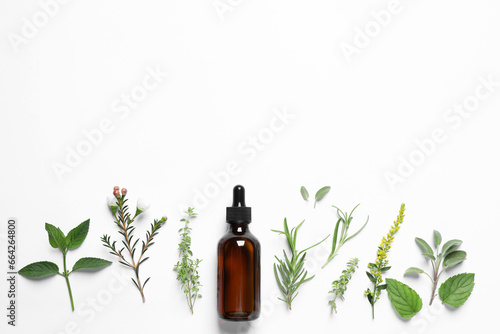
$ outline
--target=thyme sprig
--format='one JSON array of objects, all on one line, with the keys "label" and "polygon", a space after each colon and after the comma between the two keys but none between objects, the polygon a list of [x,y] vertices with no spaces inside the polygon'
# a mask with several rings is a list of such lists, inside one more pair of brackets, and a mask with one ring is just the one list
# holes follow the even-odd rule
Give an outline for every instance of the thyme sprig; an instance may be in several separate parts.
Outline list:
[{"label": "thyme sprig", "polygon": [[199,292],[199,287],[201,286],[199,278],[198,269],[199,265],[202,260],[198,259],[194,260],[192,258],[193,254],[191,250],[191,238],[189,234],[191,230],[189,224],[191,219],[198,215],[194,212],[194,208],[189,207],[184,213],[188,216],[179,221],[184,222],[184,227],[178,230],[182,238],[179,244],[179,256],[181,259],[174,267],[174,269],[177,273],[177,280],[181,282],[181,288],[185,292],[187,303],[193,315],[193,309],[197,298],[201,298],[202,296]]},{"label": "thyme sprig", "polygon": [[[116,201],[107,201],[114,217],[114,222],[117,226],[123,238],[122,243],[124,247],[119,249],[116,245],[116,241],[112,241],[110,236],[105,234],[100,238],[104,246],[112,251],[109,252],[120,259],[118,262],[134,271],[135,279],[131,278],[140,293],[143,302],[145,303],[144,288],[151,277],[148,277],[142,284],[139,274],[140,266],[150,258],[144,256],[149,249],[154,243],[153,239],[157,235],[159,230],[166,221],[166,216],[155,220],[150,226],[150,230],[146,232],[145,240],[142,240],[142,245],[136,258],[137,245],[140,240],[139,238],[134,238],[135,225],[133,224],[137,216],[143,213],[147,208],[139,201],[133,218],[128,210],[127,199],[127,189],[122,188],[120,193],[120,189],[116,186],[113,191]],[[127,251],[124,256],[124,250]]]},{"label": "thyme sprig", "polygon": [[330,300],[329,303],[331,307],[331,315],[335,311],[337,314],[336,300],[339,296],[343,301],[344,299],[343,295],[347,289],[347,285],[352,277],[352,275],[358,267],[358,262],[359,262],[358,258],[353,258],[355,259],[350,259],[347,263],[347,268],[343,270],[341,276],[336,280],[332,282],[332,289],[328,292],[334,294],[333,299]]},{"label": "thyme sprig", "polygon": [[367,276],[374,285],[373,290],[367,289],[365,293],[372,308],[372,318],[374,318],[374,308],[375,304],[380,297],[382,290],[386,289],[387,285],[383,284],[382,272],[386,272],[391,268],[387,259],[387,254],[389,251],[395,235],[399,229],[404,220],[405,204],[403,203],[400,208],[399,214],[394,222],[394,223],[387,235],[382,238],[382,241],[377,251],[377,257],[374,263],[369,263],[368,265],[369,271],[366,271]]}]

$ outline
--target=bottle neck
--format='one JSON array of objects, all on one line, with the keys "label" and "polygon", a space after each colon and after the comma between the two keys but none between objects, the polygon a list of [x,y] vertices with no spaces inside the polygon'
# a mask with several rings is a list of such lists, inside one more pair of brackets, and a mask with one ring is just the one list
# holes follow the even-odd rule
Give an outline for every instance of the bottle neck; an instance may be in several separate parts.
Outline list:
[{"label": "bottle neck", "polygon": [[228,232],[239,235],[244,234],[247,232],[249,232],[249,226],[248,228],[249,223],[244,223],[234,222],[230,222],[232,223],[228,223]]}]

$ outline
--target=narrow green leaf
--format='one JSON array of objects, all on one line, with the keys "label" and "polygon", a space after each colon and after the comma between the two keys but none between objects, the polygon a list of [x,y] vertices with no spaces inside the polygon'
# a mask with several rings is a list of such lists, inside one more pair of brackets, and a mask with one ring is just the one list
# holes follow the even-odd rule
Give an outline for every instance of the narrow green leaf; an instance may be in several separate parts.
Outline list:
[{"label": "narrow green leaf", "polygon": [[442,252],[444,255],[445,256],[457,248],[462,244],[462,241],[460,240],[454,239],[447,242],[443,245]]},{"label": "narrow green leaf", "polygon": [[406,319],[410,319],[417,313],[421,310],[422,306],[422,300],[418,294],[412,289],[408,286],[394,279],[386,278],[387,288],[387,292],[392,305],[397,312],[402,318]]},{"label": "narrow green leaf", "polygon": [[63,253],[66,252],[67,245],[66,243],[66,239],[64,233],[58,228],[50,224],[46,223],[45,224],[45,230],[47,231],[50,245],[54,248],[59,248]]},{"label": "narrow green leaf", "polygon": [[68,249],[73,249],[81,245],[85,239],[88,233],[90,219],[87,219],[87,220],[83,222],[76,227],[70,231],[66,237],[66,241]]},{"label": "narrow green leaf", "polygon": [[408,274],[417,273],[419,274],[424,273],[424,270],[421,269],[416,267],[412,267],[408,268],[405,272],[404,275]]},{"label": "narrow green leaf", "polygon": [[434,261],[436,260],[435,256],[433,254],[429,254],[423,253],[422,255],[427,258]]},{"label": "narrow green leaf", "polygon": [[17,272],[24,277],[37,278],[43,278],[51,276],[59,273],[59,267],[54,263],[45,261],[38,262],[32,263],[24,267]]},{"label": "narrow green leaf", "polygon": [[433,234],[434,238],[434,242],[437,248],[441,243],[442,241],[442,237],[439,231],[435,230],[434,230]]},{"label": "narrow green leaf", "polygon": [[309,197],[309,194],[307,190],[303,185],[300,190],[302,196],[305,201],[308,201]]},{"label": "narrow green leaf", "polygon": [[471,273],[463,273],[451,277],[442,284],[439,289],[439,295],[443,303],[445,303],[454,307],[459,307],[468,299],[472,292],[474,286],[474,282],[475,274]]},{"label": "narrow green leaf", "polygon": [[316,202],[320,200],[330,191],[331,187],[329,186],[325,186],[318,190],[316,194],[315,195],[315,202],[314,207],[316,206]]},{"label": "narrow green leaf", "polygon": [[417,237],[416,239],[415,237],[415,241],[423,254],[432,254],[434,253],[432,248],[430,247],[426,241],[422,239]]},{"label": "narrow green leaf", "polygon": [[97,258],[89,257],[85,257],[80,259],[75,263],[73,267],[73,271],[82,270],[97,270],[102,268],[111,264],[112,262],[105,260]]},{"label": "narrow green leaf", "polygon": [[452,267],[462,262],[466,259],[467,254],[465,251],[459,250],[458,251],[454,251],[448,254],[445,258],[443,263],[444,267]]},{"label": "narrow green leaf", "polygon": [[376,279],[370,272],[366,271],[366,274],[371,282],[375,283],[376,281]]}]

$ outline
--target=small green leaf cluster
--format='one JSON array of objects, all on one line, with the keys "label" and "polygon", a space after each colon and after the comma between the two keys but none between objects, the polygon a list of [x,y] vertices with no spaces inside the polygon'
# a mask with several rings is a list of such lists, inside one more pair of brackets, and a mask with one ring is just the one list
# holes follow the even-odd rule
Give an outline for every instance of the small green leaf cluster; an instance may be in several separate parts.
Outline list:
[{"label": "small green leaf cluster", "polygon": [[[353,218],[352,215],[354,211],[360,204],[357,204],[348,215],[347,211],[343,213],[338,207],[331,205],[338,210],[337,211],[338,219],[334,231],[332,245],[332,249],[330,254],[326,262],[322,266],[323,269],[335,256],[337,256],[340,249],[347,241],[354,237],[362,231],[368,223],[369,217],[367,219],[365,223],[357,232],[350,236],[348,236],[348,232],[351,222]],[[342,227],[339,234],[340,223],[342,223]]]},{"label": "small green leaf cluster", "polygon": [[[441,274],[448,268],[454,267],[464,261],[468,254],[462,250],[456,250],[462,243],[462,241],[457,239],[453,239],[444,243],[441,248],[442,237],[439,231],[434,230],[433,235],[435,250],[424,240],[421,238],[415,238],[415,241],[421,251],[423,256],[431,262],[432,266],[432,273],[431,275],[427,273],[422,269],[415,267],[410,267],[405,271],[405,275],[414,273],[427,275],[432,283],[432,293],[429,305],[431,305],[436,295],[436,291]],[[472,275],[472,283],[473,281],[473,273]],[[468,298],[468,294],[467,297],[463,302]],[[469,295],[472,290],[471,288]],[[470,278],[471,276],[466,276]],[[445,302],[442,297],[443,302]]]},{"label": "small green leaf cluster", "polygon": [[197,299],[203,296],[199,293],[201,284],[199,278],[198,268],[201,261],[200,259],[193,260],[192,258],[193,254],[191,250],[191,240],[190,233],[191,229],[189,225],[191,219],[198,215],[194,212],[194,208],[189,207],[184,213],[188,216],[179,221],[184,222],[184,227],[178,230],[181,237],[181,241],[178,246],[179,248],[179,256],[181,259],[174,267],[174,269],[177,273],[177,280],[181,282],[181,288],[186,296],[187,302],[192,314],[193,312],[194,306]]},{"label": "small green leaf cluster", "polygon": [[52,247],[60,250],[63,256],[63,273],[59,272],[59,268],[55,263],[47,261],[43,261],[32,263],[22,268],[18,273],[24,277],[35,278],[45,278],[57,274],[65,277],[68,289],[72,309],[74,312],[74,305],[71,287],[69,281],[69,275],[74,272],[80,270],[85,270],[90,271],[100,269],[111,264],[111,262],[106,260],[90,257],[85,257],[78,260],[73,266],[71,271],[67,270],[66,260],[66,256],[69,250],[73,250],[81,245],[87,236],[89,228],[90,220],[88,219],[73,229],[66,235],[59,228],[45,222],[45,229],[48,234],[49,243]]},{"label": "small green leaf cluster", "polygon": [[274,232],[285,235],[288,245],[290,253],[289,257],[284,249],[283,252],[284,259],[279,259],[276,255],[275,257],[279,264],[274,263],[274,272],[277,283],[282,293],[284,298],[277,298],[279,299],[287,304],[290,310],[291,310],[292,301],[295,299],[298,293],[298,288],[304,283],[314,278],[314,275],[310,277],[307,277],[307,271],[305,271],[304,266],[306,259],[306,251],[318,245],[327,239],[329,235],[319,242],[303,250],[299,251],[296,249],[297,235],[299,229],[305,221],[303,221],[297,226],[289,230],[286,218],[284,220],[284,231],[272,230]]},{"label": "small green leaf cluster", "polygon": [[[315,196],[314,209],[316,206],[317,201],[321,200],[330,190],[332,188],[329,186],[324,186],[316,192]],[[308,201],[309,197],[309,194],[307,190],[303,185],[300,190],[302,196],[305,201]]]},{"label": "small green leaf cluster", "polygon": [[334,294],[333,299],[329,301],[331,308],[331,312],[333,315],[333,312],[337,313],[336,300],[339,296],[343,301],[344,299],[343,295],[347,289],[347,286],[353,274],[358,266],[359,258],[355,258],[351,259],[347,262],[347,269],[343,269],[341,276],[336,280],[332,282],[332,289],[328,292]]}]

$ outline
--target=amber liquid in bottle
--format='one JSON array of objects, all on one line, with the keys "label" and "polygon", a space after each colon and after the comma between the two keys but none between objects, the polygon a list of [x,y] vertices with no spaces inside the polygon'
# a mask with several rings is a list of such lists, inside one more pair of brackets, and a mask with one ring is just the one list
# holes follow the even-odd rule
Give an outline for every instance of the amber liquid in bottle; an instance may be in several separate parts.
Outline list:
[{"label": "amber liquid in bottle", "polygon": [[220,240],[218,246],[217,297],[219,317],[229,320],[252,320],[258,318],[260,314],[260,244],[256,237],[250,232],[248,226],[250,222],[250,208],[245,206],[244,197],[244,187],[236,186],[233,192],[233,206],[228,208],[227,215],[228,228],[226,233]]}]

